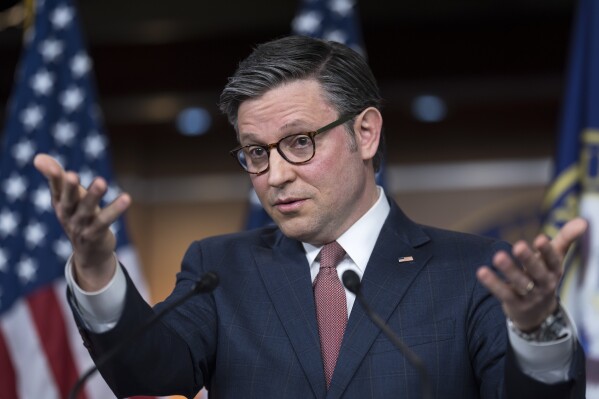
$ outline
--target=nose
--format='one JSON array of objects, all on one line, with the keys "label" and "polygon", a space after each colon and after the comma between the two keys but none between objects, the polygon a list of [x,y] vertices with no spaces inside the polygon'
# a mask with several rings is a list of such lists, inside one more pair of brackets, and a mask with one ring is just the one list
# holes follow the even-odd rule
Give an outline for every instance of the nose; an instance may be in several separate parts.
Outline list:
[{"label": "nose", "polygon": [[270,186],[279,187],[291,181],[295,178],[295,170],[294,172],[295,165],[293,165],[287,161],[281,156],[277,150],[273,149],[270,153],[269,158],[268,182]]}]

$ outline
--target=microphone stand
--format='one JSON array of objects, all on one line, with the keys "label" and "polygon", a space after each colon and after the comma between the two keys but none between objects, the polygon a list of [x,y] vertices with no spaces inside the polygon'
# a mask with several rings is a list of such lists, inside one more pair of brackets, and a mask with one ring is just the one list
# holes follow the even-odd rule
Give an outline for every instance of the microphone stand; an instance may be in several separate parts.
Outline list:
[{"label": "microphone stand", "polygon": [[218,275],[214,272],[209,271],[204,274],[192,287],[190,291],[155,314],[145,323],[135,330],[124,339],[114,346],[107,352],[95,361],[95,365],[91,367],[80,377],[72,388],[67,399],[75,399],[82,388],[87,381],[96,371],[124,349],[128,345],[141,335],[148,329],[157,323],[163,316],[189,299],[199,293],[210,293],[216,288],[219,282]]},{"label": "microphone stand", "polygon": [[368,316],[378,328],[380,328],[385,335],[399,350],[406,358],[411,365],[416,369],[420,377],[422,396],[423,399],[433,399],[432,389],[430,383],[430,378],[422,360],[397,336],[380,316],[374,312],[365,299],[361,291],[361,283],[357,274],[351,270],[346,270],[342,276],[343,284],[350,292],[354,293],[356,297]]}]

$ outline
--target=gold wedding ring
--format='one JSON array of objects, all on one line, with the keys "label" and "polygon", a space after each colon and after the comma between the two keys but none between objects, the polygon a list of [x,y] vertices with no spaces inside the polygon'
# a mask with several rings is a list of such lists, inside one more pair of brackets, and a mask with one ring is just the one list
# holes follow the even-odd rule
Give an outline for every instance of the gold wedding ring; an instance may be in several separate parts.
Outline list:
[{"label": "gold wedding ring", "polygon": [[534,281],[530,280],[524,290],[516,290],[517,294],[522,297],[526,296],[527,295],[534,289],[535,285]]},{"label": "gold wedding ring", "polygon": [[528,294],[532,291],[535,286],[535,285],[534,281],[530,280],[526,287],[526,294]]}]

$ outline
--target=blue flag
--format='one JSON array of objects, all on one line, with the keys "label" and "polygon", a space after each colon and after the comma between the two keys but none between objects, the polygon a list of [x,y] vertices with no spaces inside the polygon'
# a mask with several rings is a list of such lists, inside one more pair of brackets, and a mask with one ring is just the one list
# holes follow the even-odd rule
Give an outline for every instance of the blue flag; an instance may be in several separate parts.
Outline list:
[{"label": "blue flag", "polygon": [[589,231],[582,244],[569,254],[561,287],[562,301],[574,318],[587,356],[587,398],[599,398],[599,123],[599,2],[592,0],[580,0],[578,7],[570,49],[569,65],[555,165],[555,176],[544,200],[543,209],[545,213],[544,228],[546,233],[553,237],[565,222],[578,215],[585,217],[589,222]]},{"label": "blue flag", "polygon": [[[365,56],[365,52],[359,23],[355,8],[355,0],[301,0],[298,12],[292,22],[292,34],[302,35],[339,42],[352,48],[359,53]],[[252,188],[249,195],[249,206],[245,229],[257,228],[274,223],[263,208]],[[377,174],[377,183],[384,186],[384,165],[381,165],[380,170]]]},{"label": "blue flag", "polygon": [[326,40],[334,41],[344,44],[362,54],[365,54],[360,27],[357,15],[355,11],[355,0],[302,0],[297,14],[292,23],[293,34],[303,35]]},{"label": "blue flag", "polygon": [[[71,246],[54,213],[47,181],[32,165],[35,153],[44,152],[54,156],[65,168],[78,172],[83,186],[88,186],[95,175],[105,177],[109,187],[105,203],[117,197],[119,191],[111,173],[107,139],[103,131],[91,71],[91,61],[85,49],[73,0],[46,0],[37,2],[34,23],[27,31],[3,135],[0,170],[0,382],[0,398],[38,399],[65,397],[78,376],[93,363],[83,345],[66,303],[64,272],[65,264],[71,252]],[[116,235],[119,254],[138,278],[136,256],[129,243],[122,218],[111,226]],[[101,379],[94,377],[87,386],[85,398],[111,398],[111,392]]]}]

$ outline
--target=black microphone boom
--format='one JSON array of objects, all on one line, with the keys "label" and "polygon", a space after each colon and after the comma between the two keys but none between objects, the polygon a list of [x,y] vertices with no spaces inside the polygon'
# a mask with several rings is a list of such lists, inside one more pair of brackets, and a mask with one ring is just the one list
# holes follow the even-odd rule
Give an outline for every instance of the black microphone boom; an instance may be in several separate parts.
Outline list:
[{"label": "black microphone boom", "polygon": [[219,282],[218,276],[215,272],[209,271],[202,275],[200,279],[193,285],[190,291],[155,314],[145,323],[99,358],[92,367],[85,372],[77,381],[71,390],[68,397],[70,399],[75,399],[87,380],[101,367],[122,351],[125,347],[159,321],[163,316],[189,299],[196,294],[210,293],[218,286]]},{"label": "black microphone boom", "polygon": [[417,371],[420,377],[422,396],[423,399],[433,399],[429,376],[422,360],[396,335],[381,317],[372,310],[366,301],[360,289],[361,284],[359,276],[353,270],[348,270],[343,273],[342,278],[343,283],[346,288],[355,295],[368,316],[378,328],[380,328],[387,338],[393,343],[412,365]]}]

